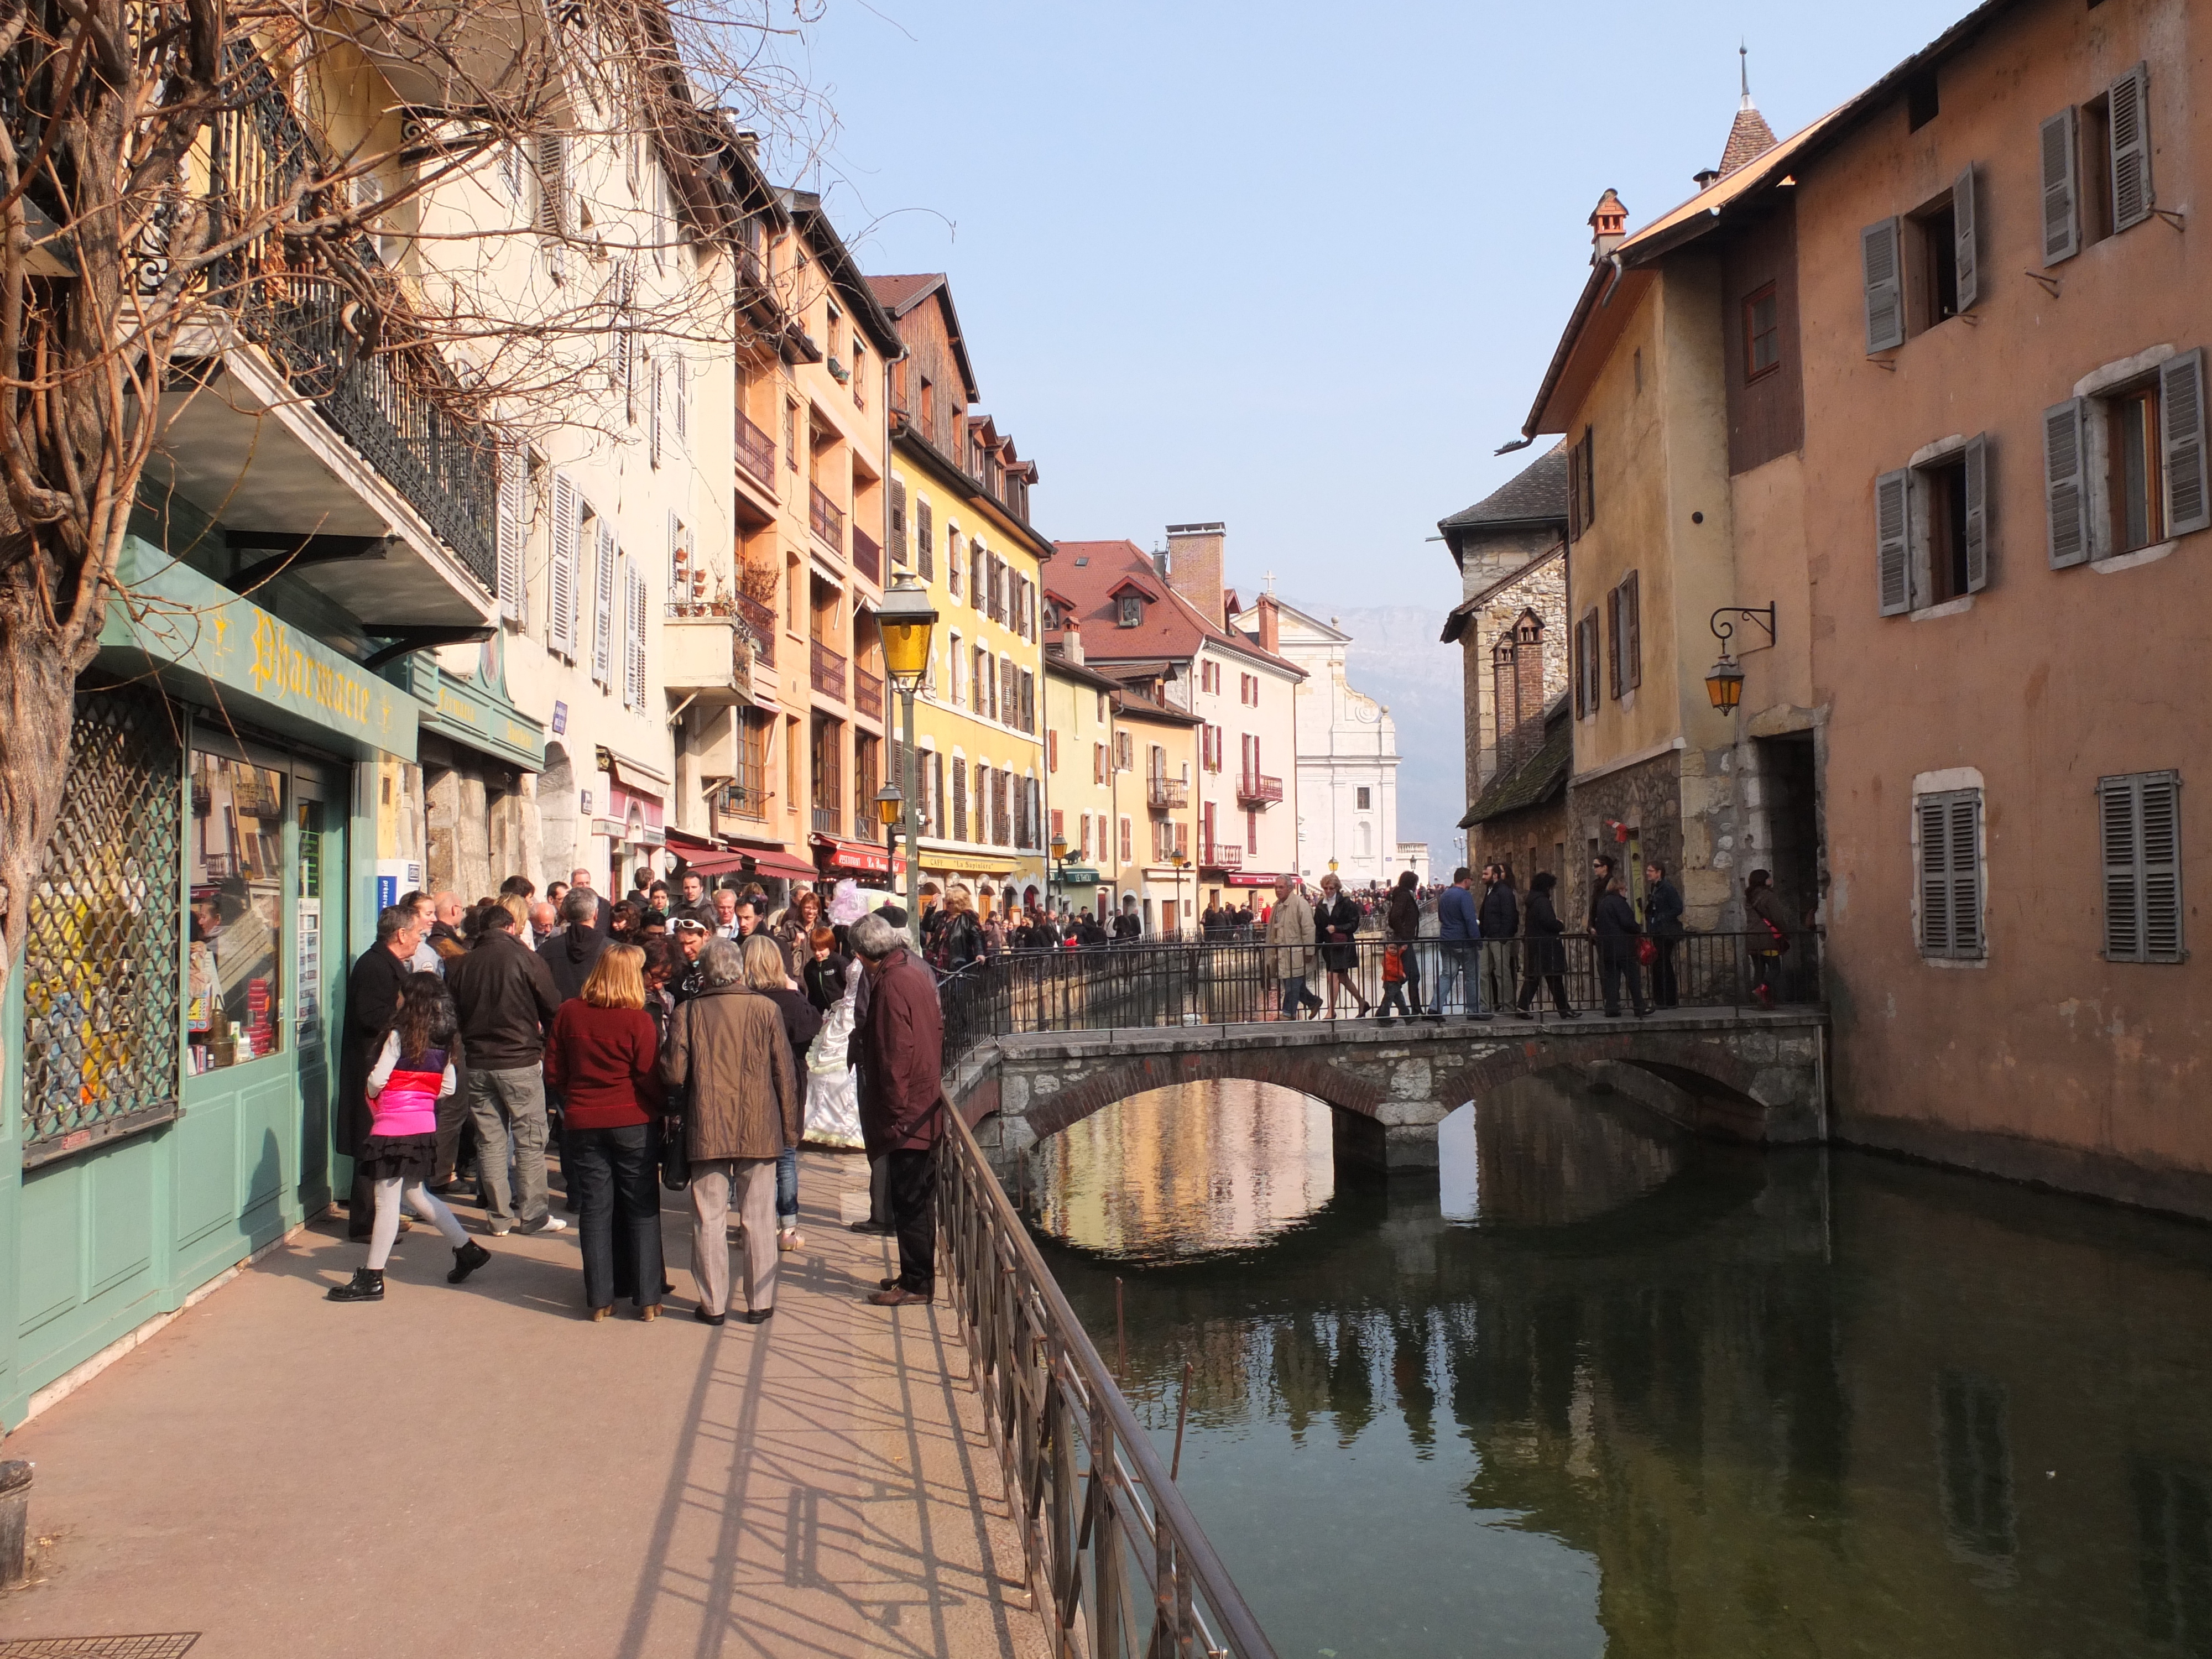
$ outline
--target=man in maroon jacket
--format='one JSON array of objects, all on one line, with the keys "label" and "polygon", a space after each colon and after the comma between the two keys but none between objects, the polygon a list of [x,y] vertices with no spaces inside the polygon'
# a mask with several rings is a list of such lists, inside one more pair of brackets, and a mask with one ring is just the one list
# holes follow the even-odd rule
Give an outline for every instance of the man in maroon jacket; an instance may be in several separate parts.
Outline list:
[{"label": "man in maroon jacket", "polygon": [[892,1224],[899,1245],[899,1274],[867,1299],[888,1308],[932,1301],[934,1284],[934,1152],[943,1127],[942,1018],[933,972],[908,949],[906,937],[876,914],[853,924],[848,939],[868,974],[867,1004],[860,1028],[862,1061],[859,1113],[864,1141],[870,1157],[885,1159]]}]

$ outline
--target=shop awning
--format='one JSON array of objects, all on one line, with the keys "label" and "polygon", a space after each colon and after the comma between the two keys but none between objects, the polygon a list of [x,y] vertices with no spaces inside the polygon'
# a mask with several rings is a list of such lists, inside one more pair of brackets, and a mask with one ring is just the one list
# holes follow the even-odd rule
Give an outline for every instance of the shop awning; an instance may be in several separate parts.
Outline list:
[{"label": "shop awning", "polygon": [[1079,865],[1065,865],[1060,869],[1056,879],[1062,886],[1097,886],[1103,880],[1101,872],[1095,867]]},{"label": "shop awning", "polygon": [[815,866],[787,854],[762,850],[744,852],[744,856],[751,861],[754,872],[761,875],[801,881],[813,881],[819,873]]},{"label": "shop awning", "polygon": [[888,848],[879,844],[855,842],[817,833],[810,838],[820,861],[828,869],[861,874],[902,874],[906,867],[904,857],[894,858]]},{"label": "shop awning", "polygon": [[669,775],[600,744],[597,749],[596,758],[617,787],[641,796],[650,796],[657,799],[664,798],[673,782]]},{"label": "shop awning", "polygon": [[1271,888],[1285,878],[1274,873],[1255,872],[1237,872],[1228,874],[1222,884],[1231,888]]}]

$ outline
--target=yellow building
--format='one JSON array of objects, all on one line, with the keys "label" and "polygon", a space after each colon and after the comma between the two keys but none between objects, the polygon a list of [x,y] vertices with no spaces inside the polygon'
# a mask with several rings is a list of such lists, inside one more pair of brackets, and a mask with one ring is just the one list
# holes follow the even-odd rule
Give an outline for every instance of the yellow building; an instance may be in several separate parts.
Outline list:
[{"label": "yellow building", "polygon": [[[1048,846],[1060,848],[1054,860],[1054,889],[1071,909],[1109,916],[1119,903],[1118,821],[1125,781],[1115,767],[1115,698],[1121,684],[1083,665],[1079,636],[1072,627],[1053,637],[1044,661]],[[1049,636],[1061,609],[1048,586],[1046,626]]]},{"label": "yellow building", "polygon": [[[945,276],[932,274],[870,278],[876,298],[896,325],[906,354],[892,365],[890,554],[893,571],[912,571],[938,611],[930,671],[915,707],[922,829],[921,863],[924,880],[965,882],[983,896],[1041,902],[1046,895],[1047,850],[1040,574],[1053,544],[1029,525],[1029,492],[1037,473],[987,416],[969,415],[977,389]],[[890,776],[903,786],[903,768],[896,763]]]}]

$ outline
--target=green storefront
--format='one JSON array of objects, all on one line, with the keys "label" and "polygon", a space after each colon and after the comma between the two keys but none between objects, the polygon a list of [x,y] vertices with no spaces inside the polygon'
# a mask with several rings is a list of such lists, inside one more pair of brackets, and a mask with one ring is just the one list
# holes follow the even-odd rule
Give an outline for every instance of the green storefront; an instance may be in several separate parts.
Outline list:
[{"label": "green storefront", "polygon": [[26,955],[9,977],[0,1061],[0,1428],[21,1422],[38,1392],[320,1210],[331,1196],[337,1024],[347,963],[373,940],[376,835],[375,759],[414,760],[421,705],[414,696],[151,546],[133,539],[120,574],[131,597],[112,601],[98,664],[81,681],[66,801],[31,908]]}]

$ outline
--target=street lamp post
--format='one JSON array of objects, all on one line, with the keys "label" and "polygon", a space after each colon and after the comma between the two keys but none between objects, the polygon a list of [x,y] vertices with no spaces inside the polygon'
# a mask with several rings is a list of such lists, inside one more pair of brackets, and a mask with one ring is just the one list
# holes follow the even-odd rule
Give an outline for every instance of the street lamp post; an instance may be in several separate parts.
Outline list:
[{"label": "street lamp post", "polygon": [[1048,882],[1048,908],[1057,915],[1057,908],[1054,902],[1055,888],[1060,890],[1060,896],[1064,897],[1064,867],[1068,845],[1065,832],[1055,832],[1048,846],[1053,868]]},{"label": "street lamp post", "polygon": [[1182,933],[1181,884],[1183,872],[1189,863],[1188,855],[1179,848],[1170,857],[1170,862],[1176,872],[1174,902],[1176,907],[1176,937],[1179,941]]},{"label": "street lamp post", "polygon": [[931,600],[911,572],[902,572],[884,597],[877,613],[887,673],[900,696],[903,760],[901,799],[906,863],[905,902],[909,937],[920,947],[919,879],[919,772],[915,727],[915,698],[927,670],[933,628],[938,618]]}]

